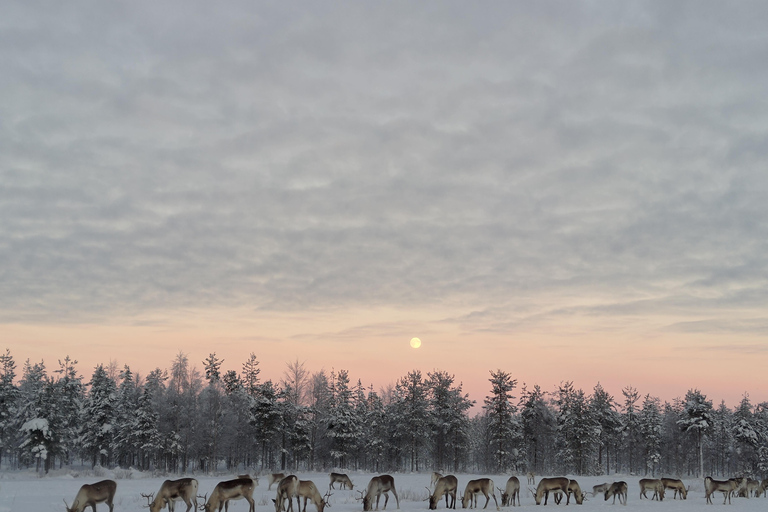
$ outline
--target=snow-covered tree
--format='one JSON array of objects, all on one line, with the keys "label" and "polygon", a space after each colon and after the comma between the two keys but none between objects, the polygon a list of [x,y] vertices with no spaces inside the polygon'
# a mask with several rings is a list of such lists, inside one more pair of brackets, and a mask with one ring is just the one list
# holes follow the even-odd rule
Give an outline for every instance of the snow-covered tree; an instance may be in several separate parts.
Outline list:
[{"label": "snow-covered tree", "polygon": [[14,421],[17,411],[19,396],[19,390],[15,384],[16,371],[16,364],[8,348],[5,353],[0,355],[0,464],[2,461],[3,457],[11,457],[17,436]]},{"label": "snow-covered tree", "polygon": [[83,408],[83,426],[81,442],[86,455],[90,458],[92,466],[100,465],[107,466],[111,463],[113,445],[116,432],[116,423],[117,387],[115,381],[110,378],[106,371],[104,366],[100,364],[95,369],[89,384],[90,388]]},{"label": "snow-covered tree", "polygon": [[639,435],[639,424],[638,409],[639,393],[635,387],[628,386],[622,389],[622,393],[624,397],[622,416],[622,429],[624,450],[627,455],[626,469],[630,473],[636,473],[636,462],[638,458],[637,451],[640,444]]},{"label": "snow-covered tree", "polygon": [[332,400],[332,405],[328,421],[327,434],[331,441],[332,446],[331,453],[335,466],[343,469],[347,467],[348,458],[356,446],[360,433],[361,427],[355,413],[352,391],[349,386],[349,380],[348,371],[341,369],[336,378]]},{"label": "snow-covered tree", "polygon": [[516,467],[522,459],[519,457],[522,446],[522,427],[519,420],[516,416],[517,409],[513,401],[514,397],[511,393],[517,384],[517,380],[512,378],[508,372],[499,369],[490,372],[491,394],[485,397],[484,406],[489,418],[490,440],[494,449],[494,460],[498,471],[505,471],[511,467]]},{"label": "snow-covered tree", "polygon": [[695,438],[697,451],[697,477],[701,477],[704,473],[703,462],[704,462],[703,451],[703,438],[712,427],[712,402],[707,400],[706,396],[697,389],[691,389],[686,394],[684,401],[685,403],[683,416],[678,420],[678,424],[683,431],[691,435]]},{"label": "snow-covered tree", "polygon": [[524,384],[521,393],[520,404],[523,439],[526,444],[527,468],[539,474],[547,472],[551,467],[551,460],[553,456],[552,448],[555,443],[555,435],[557,426],[554,414],[547,402],[546,394],[539,385],[534,385],[530,392]]},{"label": "snow-covered tree", "polygon": [[661,459],[662,435],[662,418],[660,408],[660,400],[656,397],[652,397],[648,394],[645,395],[639,417],[639,429],[643,447],[644,469],[646,476],[649,472],[655,476],[657,470]]},{"label": "snow-covered tree", "polygon": [[555,401],[558,411],[559,450],[558,457],[565,471],[572,471],[578,474],[593,474],[596,470],[592,463],[592,454],[599,442],[600,427],[591,415],[586,395],[581,389],[576,390],[571,382],[566,382],[561,384],[556,392]]},{"label": "snow-covered tree", "polygon": [[251,406],[250,423],[254,428],[255,440],[261,449],[261,469],[270,468],[274,466],[274,441],[281,425],[281,411],[278,401],[280,397],[280,390],[274,386],[273,381],[269,380],[258,386],[256,396]]},{"label": "snow-covered tree", "polygon": [[[614,398],[598,382],[594,389],[589,401],[590,414],[596,422],[599,429],[597,444],[598,454],[597,464],[598,468],[604,469],[606,474],[610,474],[610,455],[613,450],[614,454],[617,450],[618,438],[621,428],[621,417],[616,408],[616,403]],[[605,454],[605,463],[603,463],[603,457]]]},{"label": "snow-covered tree", "polygon": [[429,405],[429,420],[433,440],[435,464],[435,469],[442,471],[452,467],[454,472],[459,470],[459,465],[466,457],[466,453],[469,447],[469,420],[466,412],[476,403],[462,392],[462,384],[454,385],[455,377],[443,371],[435,371],[428,374],[427,385]]}]

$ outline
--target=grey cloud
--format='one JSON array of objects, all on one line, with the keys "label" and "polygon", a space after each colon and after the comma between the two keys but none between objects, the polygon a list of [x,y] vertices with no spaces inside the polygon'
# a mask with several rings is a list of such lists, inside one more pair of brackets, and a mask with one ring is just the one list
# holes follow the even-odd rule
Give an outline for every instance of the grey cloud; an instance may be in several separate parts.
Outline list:
[{"label": "grey cloud", "polygon": [[[560,13],[541,5],[499,4],[493,11],[458,3],[427,5],[292,4],[142,4],[40,13],[16,4],[0,45],[0,62],[8,65],[0,84],[0,314],[2,321],[99,321],[114,314],[215,305],[287,310],[309,307],[446,304],[468,303],[470,329],[525,328],[558,315],[616,316],[663,315],[671,308],[699,322],[725,307],[751,309],[765,306],[766,209],[764,67],[755,64],[768,47],[748,34],[762,34],[746,14],[715,6],[680,13],[654,4],[628,5],[569,3]],[[599,296],[602,306],[579,307],[575,298]]]}]

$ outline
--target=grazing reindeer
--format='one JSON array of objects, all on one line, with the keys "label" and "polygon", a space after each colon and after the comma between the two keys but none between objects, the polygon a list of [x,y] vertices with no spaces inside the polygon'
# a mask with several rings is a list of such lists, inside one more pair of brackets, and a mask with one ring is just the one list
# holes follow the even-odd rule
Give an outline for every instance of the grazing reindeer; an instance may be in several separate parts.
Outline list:
[{"label": "grazing reindeer", "polygon": [[733,480],[721,481],[715,480],[708,476],[705,479],[705,496],[708,504],[712,504],[711,495],[715,492],[722,492],[724,496],[724,505],[727,501],[729,504],[732,491],[736,490],[738,486],[737,481]]},{"label": "grazing reindeer", "polygon": [[520,505],[520,483],[518,478],[512,475],[507,481],[506,486],[504,492],[500,488],[502,506],[508,506],[511,500],[512,506],[515,506],[515,498],[517,498],[517,505]]},{"label": "grazing reindeer", "polygon": [[592,495],[594,497],[599,493],[604,493],[607,491],[611,484],[605,483],[593,486]]},{"label": "grazing reindeer", "polygon": [[528,473],[527,471],[527,484],[530,485],[535,485],[535,475],[533,471],[529,471]]},{"label": "grazing reindeer", "polygon": [[238,478],[226,481],[219,482],[214,489],[204,506],[205,512],[213,512],[217,510],[220,512],[225,506],[228,510],[228,503],[230,500],[245,499],[249,504],[249,512],[255,512],[255,503],[252,496],[255,488],[255,481],[249,477],[247,478]]},{"label": "grazing reindeer", "polygon": [[326,506],[330,506],[327,501],[330,496],[330,490],[326,493],[325,497],[322,496],[316,486],[312,481],[299,481],[298,488],[298,494],[299,498],[303,498],[304,500],[303,512],[306,512],[307,501],[310,500],[316,506],[317,512],[323,512],[325,507]]},{"label": "grazing reindeer", "polygon": [[[174,501],[183,501],[187,506],[186,512],[189,512],[194,502],[195,512],[197,512],[198,506],[196,499],[198,488],[198,481],[193,478],[184,478],[176,480],[165,480],[162,484],[154,499],[149,505],[150,512],[158,512],[168,504],[169,512],[174,512]],[[149,499],[152,495],[141,495]]]},{"label": "grazing reindeer", "polygon": [[628,486],[625,481],[613,482],[609,487],[604,493],[604,500],[607,501],[611,497],[613,497],[613,504],[615,504],[616,498],[618,496],[620,504],[622,504],[622,497],[623,499],[623,504],[626,505],[627,501],[628,490]]},{"label": "grazing reindeer", "polygon": [[568,487],[568,496],[566,504],[568,504],[570,500],[571,493],[572,493],[577,504],[582,505],[584,500],[585,494],[580,487],[580,486],[576,480],[570,480]]},{"label": "grazing reindeer", "polygon": [[384,509],[385,511],[388,501],[388,492],[391,490],[396,499],[398,510],[399,508],[399,498],[396,491],[393,477],[389,475],[381,475],[372,478],[369,482],[366,492],[362,497],[363,503],[363,511],[370,511],[372,508],[372,504],[374,497],[376,500],[376,510],[379,510],[379,505],[380,497],[382,493],[385,495],[385,500]]},{"label": "grazing reindeer", "polygon": [[271,490],[271,486],[276,483],[279,483],[286,475],[283,473],[273,473],[268,475],[268,490]]},{"label": "grazing reindeer", "polygon": [[765,498],[767,494],[768,496],[768,478],[762,480],[760,488],[760,491],[763,495]]},{"label": "grazing reindeer", "polygon": [[662,502],[665,496],[664,489],[664,485],[660,479],[642,479],[639,481],[640,493],[640,499],[644,498],[648,499],[646,492],[649,491],[653,491],[654,493],[651,499],[656,499]]},{"label": "grazing reindeer", "polygon": [[71,507],[64,500],[67,512],[82,512],[85,508],[91,506],[92,512],[96,512],[96,504],[104,502],[109,506],[110,512],[113,512],[113,502],[117,485],[115,481],[111,480],[105,480],[92,484],[85,484],[81,486]]},{"label": "grazing reindeer", "polygon": [[[434,492],[429,495],[429,510],[435,510],[441,498],[445,495],[446,508],[456,509],[456,497],[458,482],[457,478],[452,475],[448,475],[439,478],[435,485]],[[449,498],[451,498],[450,504],[449,502]]]},{"label": "grazing reindeer", "polygon": [[758,497],[761,492],[760,488],[761,482],[757,480],[749,479],[747,483],[747,497],[753,496]]},{"label": "grazing reindeer", "polygon": [[544,498],[544,504],[546,506],[549,492],[554,492],[567,493],[570,480],[564,477],[554,477],[552,478],[542,478],[539,482],[534,497],[536,504],[540,506],[542,498]]},{"label": "grazing reindeer", "polygon": [[747,486],[748,488],[748,479],[745,477],[741,477],[737,478],[736,477],[728,479],[731,481],[735,481],[736,487],[732,493],[733,497],[748,497]]},{"label": "grazing reindeer", "polygon": [[[569,504],[571,494],[573,494],[577,504],[583,504],[583,502],[585,495],[581,489],[577,481],[571,479],[568,486],[567,495],[567,499],[566,504]],[[562,491],[554,491],[554,499],[556,504],[559,505],[561,502],[563,495]]]},{"label": "grazing reindeer", "polygon": [[288,499],[288,510],[293,511],[292,501],[295,496],[297,501],[297,505],[300,511],[301,505],[299,495],[299,479],[294,475],[290,475],[281,479],[278,484],[276,499],[273,500],[276,512],[282,512],[285,499]]},{"label": "grazing reindeer", "polygon": [[431,476],[431,479],[430,486],[434,487],[439,480],[439,479],[443,477],[442,473],[437,472],[433,472]]},{"label": "grazing reindeer", "polygon": [[661,481],[665,489],[669,489],[674,491],[673,499],[677,499],[677,495],[680,494],[682,500],[687,499],[687,494],[688,490],[680,479],[662,478]]},{"label": "grazing reindeer", "polygon": [[485,509],[487,506],[491,496],[492,496],[496,505],[496,509],[499,510],[499,506],[494,491],[494,484],[492,480],[488,478],[480,478],[482,479],[470,480],[467,484],[462,499],[462,508],[477,508],[477,494],[482,493],[486,498],[486,502],[483,508]]},{"label": "grazing reindeer", "polygon": [[353,489],[353,485],[347,474],[335,473],[331,472],[330,475],[330,482],[329,489],[335,489],[334,484],[336,483],[340,483],[340,489],[348,488],[351,490]]}]

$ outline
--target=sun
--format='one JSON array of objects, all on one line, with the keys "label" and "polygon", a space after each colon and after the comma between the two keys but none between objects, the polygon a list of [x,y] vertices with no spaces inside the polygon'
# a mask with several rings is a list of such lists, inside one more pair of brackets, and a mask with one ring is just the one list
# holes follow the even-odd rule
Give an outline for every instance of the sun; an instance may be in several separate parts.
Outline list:
[{"label": "sun", "polygon": [[410,340],[410,346],[415,349],[418,349],[421,345],[421,340],[417,337],[415,337]]}]

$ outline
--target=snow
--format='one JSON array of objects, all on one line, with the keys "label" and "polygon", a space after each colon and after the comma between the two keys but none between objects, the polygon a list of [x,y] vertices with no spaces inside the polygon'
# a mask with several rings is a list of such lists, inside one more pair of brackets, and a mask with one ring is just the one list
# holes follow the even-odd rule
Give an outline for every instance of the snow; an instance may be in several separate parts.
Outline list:
[{"label": "snow", "polygon": [[[105,475],[95,476],[92,471],[75,472],[71,471],[54,472],[40,479],[35,472],[0,472],[0,512],[23,510],[27,512],[64,511],[64,500],[71,504],[81,485],[115,477],[118,485],[115,500],[115,512],[144,511],[148,501],[140,495],[156,492],[166,478],[179,478],[179,476],[151,476],[137,471],[118,470],[117,475],[112,471],[100,470]],[[706,505],[703,489],[703,479],[682,479],[690,489],[687,501],[666,499],[662,502],[639,499],[639,476],[611,475],[595,477],[574,477],[585,491],[600,483],[623,480],[629,483],[628,506],[612,505],[612,499],[605,502],[601,494],[595,497],[589,496],[582,506],[572,504],[568,507],[609,510],[602,507],[619,507],[623,509],[665,511],[700,510]],[[404,512],[428,510],[426,499],[431,473],[416,474],[392,473],[400,499],[400,510]],[[330,499],[331,506],[328,512],[361,512],[362,504],[355,499],[358,489],[363,491],[373,474],[348,472],[356,490],[334,490]],[[270,492],[266,476],[262,476],[254,494],[257,512],[272,512],[274,508],[271,500],[275,497],[275,485]],[[728,510],[764,512],[768,506],[768,499],[762,498],[734,498]],[[199,495],[210,494],[217,482],[237,477],[229,474],[218,476],[195,475],[199,482]],[[487,476],[493,479],[496,487],[503,488],[509,475],[479,475],[458,474],[460,493],[470,479]],[[329,473],[297,473],[301,480],[314,480],[319,489],[326,490],[329,483]],[[523,485],[521,491],[522,508],[537,507],[527,487],[525,475],[517,475]],[[230,512],[248,512],[248,504],[243,499],[230,503]],[[713,511],[722,507],[722,493],[717,493],[713,498]],[[395,499],[391,495],[387,510],[396,511]],[[543,510],[562,509],[565,505],[555,506],[551,501]],[[107,512],[107,505],[101,504],[97,506],[97,512]],[[185,507],[179,502],[175,510],[185,512]],[[445,510],[445,501],[441,500],[438,510]],[[494,505],[492,498],[487,509],[493,511]],[[311,502],[307,507],[310,512],[316,512]],[[482,506],[484,500],[481,495],[478,503]],[[462,505],[457,501],[458,510]]]}]

